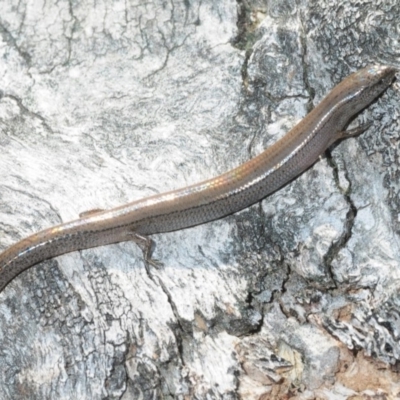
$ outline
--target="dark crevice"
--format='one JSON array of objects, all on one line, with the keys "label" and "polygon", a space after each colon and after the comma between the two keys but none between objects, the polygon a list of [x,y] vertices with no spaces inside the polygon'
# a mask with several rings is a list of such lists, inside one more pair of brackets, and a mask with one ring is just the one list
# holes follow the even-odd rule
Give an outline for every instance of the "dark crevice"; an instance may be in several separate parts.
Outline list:
[{"label": "dark crevice", "polygon": [[237,0],[237,8],[238,12],[237,25],[238,32],[236,36],[232,41],[232,44],[238,49],[247,51],[251,50],[254,44],[257,39],[257,29],[262,19],[257,18],[258,13],[262,15],[266,13],[266,7],[263,8],[259,6],[258,7],[247,0]]},{"label": "dark crevice", "polygon": [[145,79],[149,79],[153,77],[166,68],[168,64],[169,60],[170,57],[173,52],[178,49],[184,45],[186,41],[191,35],[190,33],[184,37],[184,38],[181,43],[174,45],[171,47],[168,46],[167,41],[163,32],[159,31],[161,37],[165,48],[167,52],[164,58],[163,64],[158,68],[154,71],[148,74],[145,78]]},{"label": "dark crevice", "polygon": [[313,101],[315,97],[315,90],[310,84],[309,80],[309,76],[308,65],[306,61],[306,57],[308,49],[307,46],[307,34],[301,19],[301,31],[299,36],[301,45],[301,56],[303,68],[303,80],[305,88],[309,95],[308,97],[307,112],[308,114],[314,108]]},{"label": "dark crevice", "polygon": [[245,58],[243,64],[241,68],[241,73],[243,85],[244,88],[247,89],[249,84],[248,69],[249,60],[252,53],[252,51],[248,50],[250,51],[246,51],[245,56]]},{"label": "dark crevice", "polygon": [[[333,261],[337,256],[341,249],[346,246],[351,237],[355,219],[357,215],[357,209],[352,200],[350,194],[351,188],[350,184],[348,189],[343,195],[345,200],[349,207],[348,211],[346,215],[346,219],[344,227],[344,232],[338,240],[332,244],[330,248],[324,257],[324,265],[326,265],[330,274],[332,281],[336,284],[332,270],[331,265]],[[339,174],[338,167],[329,149],[326,152],[326,158],[329,166],[332,168],[335,182],[338,187],[340,187],[339,180]]]},{"label": "dark crevice", "polygon": [[281,264],[283,268],[286,272],[285,275],[282,280],[281,287],[280,291],[276,290],[271,293],[271,300],[267,303],[274,303],[276,300],[277,294],[279,298],[280,297],[287,292],[287,290],[286,286],[290,279],[292,273],[291,268],[289,263],[284,262],[284,258],[282,254],[281,259]]},{"label": "dark crevice", "polygon": [[0,36],[2,36],[3,40],[7,43],[12,47],[16,49],[18,53],[25,62],[27,66],[29,66],[31,62],[31,57],[29,53],[21,49],[18,45],[15,38],[13,36],[10,31],[5,28],[3,24],[0,24]]},{"label": "dark crevice", "polygon": [[78,20],[74,13],[74,7],[71,0],[68,0],[68,7],[69,13],[73,21],[71,31],[69,35],[66,34],[64,35],[67,40],[67,54],[66,60],[60,65],[64,66],[68,66],[70,62],[72,53],[72,49],[73,41],[74,34],[77,28],[78,22]]},{"label": "dark crevice", "polygon": [[176,326],[171,328],[176,340],[176,344],[180,361],[182,366],[185,366],[183,347],[183,338],[182,338],[184,331],[177,308],[168,289],[164,284],[162,280],[157,277],[157,280],[150,270],[150,265],[144,260],[145,269],[148,276],[150,280],[154,282],[158,286],[159,286],[166,296],[169,304],[174,315],[176,322]]},{"label": "dark crevice", "polygon": [[248,84],[248,73],[247,71],[249,60],[253,51],[253,47],[257,39],[257,29],[261,21],[256,18],[257,12],[265,12],[265,10],[259,10],[252,4],[246,0],[237,0],[237,35],[232,39],[231,44],[236,48],[245,52],[245,57],[241,71],[244,87],[247,88]]},{"label": "dark crevice", "polygon": [[276,291],[272,292],[271,297],[271,299],[269,303],[274,304],[272,303],[277,303],[282,313],[288,318],[293,317],[290,313],[286,308],[285,304],[282,300],[282,296],[287,292],[287,285],[290,280],[292,273],[291,267],[289,263],[285,263],[283,255],[282,256],[282,265],[286,267],[286,274],[282,280],[281,288],[280,292]]},{"label": "dark crevice", "polygon": [[46,121],[44,117],[37,113],[29,110],[22,102],[22,100],[16,96],[9,94],[5,94],[0,91],[0,99],[3,98],[7,98],[11,99],[16,102],[21,111],[22,114],[25,114],[35,119],[39,119],[41,122],[43,126],[49,133],[53,133],[52,129],[51,128]]}]

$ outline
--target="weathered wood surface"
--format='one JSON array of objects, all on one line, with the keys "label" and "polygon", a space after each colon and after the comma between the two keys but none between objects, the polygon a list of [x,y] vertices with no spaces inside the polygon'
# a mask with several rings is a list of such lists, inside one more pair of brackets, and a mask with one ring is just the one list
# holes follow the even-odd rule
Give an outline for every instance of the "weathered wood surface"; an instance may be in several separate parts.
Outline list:
[{"label": "weathered wood surface", "polygon": [[[157,245],[153,256],[164,263],[163,269],[145,268],[140,251],[132,242],[68,254],[41,264],[18,277],[0,295],[0,399],[288,399],[395,398],[400,392],[398,368],[400,356],[400,278],[399,123],[400,91],[395,84],[356,120],[373,120],[373,125],[363,136],[340,143],[303,176],[263,202],[231,217],[187,230],[153,237]],[[399,29],[400,4],[395,0],[374,2],[286,1],[95,1],[4,1],[0,2],[0,244],[1,250],[37,230],[74,218],[87,209],[113,207],[138,198],[180,187],[220,174],[255,155],[284,134],[343,77],[371,62],[396,64],[400,50]]]}]

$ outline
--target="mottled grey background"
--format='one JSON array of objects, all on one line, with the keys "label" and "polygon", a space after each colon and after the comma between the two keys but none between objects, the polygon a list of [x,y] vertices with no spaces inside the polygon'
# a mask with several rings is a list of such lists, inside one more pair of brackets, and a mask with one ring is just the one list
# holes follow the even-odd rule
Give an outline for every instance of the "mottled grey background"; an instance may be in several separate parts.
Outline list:
[{"label": "mottled grey background", "polygon": [[[400,395],[400,315],[399,86],[396,82],[383,96],[357,118],[354,124],[371,120],[373,126],[359,138],[347,140],[329,150],[316,165],[291,184],[261,203],[228,218],[179,232],[152,236],[157,245],[153,256],[163,262],[163,269],[145,268],[140,250],[131,242],[76,252],[44,262],[16,278],[0,295],[0,399],[330,399],[395,398]],[[396,0],[370,1],[198,1],[0,1],[0,250],[45,227],[76,218],[83,211],[95,208],[110,208],[142,197],[180,187],[215,176],[253,157],[290,130],[341,78],[372,62],[400,66],[400,5]]]}]

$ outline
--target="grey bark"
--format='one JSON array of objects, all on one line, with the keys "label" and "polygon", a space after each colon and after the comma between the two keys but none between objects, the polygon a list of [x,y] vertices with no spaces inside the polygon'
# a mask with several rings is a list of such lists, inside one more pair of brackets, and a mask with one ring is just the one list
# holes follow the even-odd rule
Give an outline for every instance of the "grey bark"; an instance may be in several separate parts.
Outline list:
[{"label": "grey bark", "polygon": [[[153,236],[156,246],[153,256],[163,262],[162,269],[145,268],[140,250],[131,242],[72,253],[44,262],[19,276],[0,295],[0,399],[304,399],[395,398],[399,395],[400,329],[400,303],[399,90],[396,84],[353,122],[372,120],[374,125],[359,138],[347,140],[329,150],[321,160],[301,177],[257,205],[225,219],[178,232]],[[0,9],[0,250],[45,227],[76,218],[82,210],[109,208],[156,193],[178,188],[219,174],[256,155],[287,132],[343,77],[371,62],[397,64],[400,48],[398,25],[400,6],[396,0],[373,2],[287,1],[95,1],[1,1]]]}]

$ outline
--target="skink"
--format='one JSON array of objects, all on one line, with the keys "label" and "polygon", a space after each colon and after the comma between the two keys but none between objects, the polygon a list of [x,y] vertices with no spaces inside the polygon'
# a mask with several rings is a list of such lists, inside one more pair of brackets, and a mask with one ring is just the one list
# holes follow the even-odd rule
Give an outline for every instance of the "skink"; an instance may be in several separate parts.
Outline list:
[{"label": "skink", "polygon": [[397,70],[393,67],[378,65],[371,65],[349,76],[339,84],[302,120],[281,139],[258,156],[230,171],[212,179],[177,190],[149,197],[109,210],[84,213],[80,219],[58,225],[37,233],[15,244],[0,254],[0,291],[21,272],[42,261],[65,253],[130,240],[140,242],[147,241],[147,235],[178,230],[215,220],[243,209],[259,201],[288,183],[316,162],[320,155],[337,140],[356,135],[365,130],[366,125],[349,131],[343,131],[350,119],[369,104],[391,84]]}]

